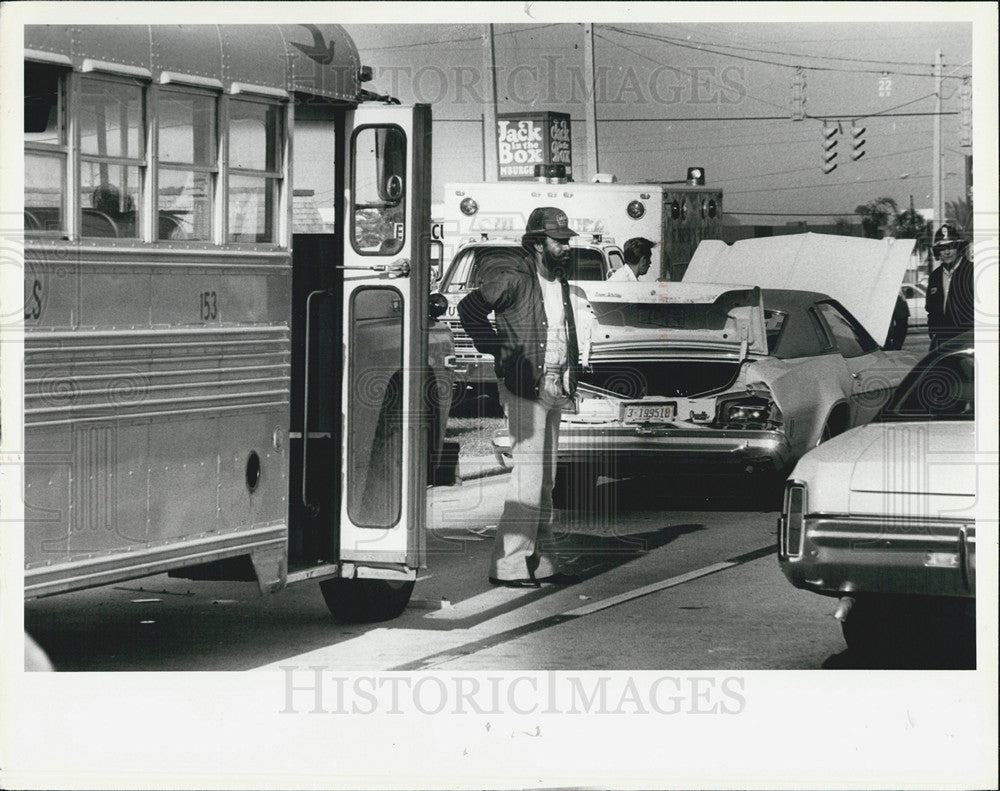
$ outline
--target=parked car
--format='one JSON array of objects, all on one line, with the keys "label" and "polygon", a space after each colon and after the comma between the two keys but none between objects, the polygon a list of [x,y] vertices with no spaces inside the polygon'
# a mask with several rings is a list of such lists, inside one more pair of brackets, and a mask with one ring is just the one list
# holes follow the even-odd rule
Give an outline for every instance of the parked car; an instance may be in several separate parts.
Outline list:
[{"label": "parked car", "polygon": [[[884,337],[910,252],[881,241],[809,234],[756,240],[748,252],[740,243],[702,242],[682,283],[605,283],[589,288],[592,319],[577,318],[583,369],[575,411],[564,413],[558,448],[559,467],[554,495],[558,506],[572,505],[577,495],[592,490],[599,476],[620,477],[655,472],[668,481],[673,473],[733,471],[762,478],[760,488],[776,492],[797,459],[821,442],[872,419],[919,357],[909,352],[883,351],[873,337]],[[845,288],[836,288],[840,298],[796,286],[826,279],[815,269],[834,267],[840,259]],[[759,281],[788,284],[784,289],[734,284],[750,274],[739,258],[746,257]],[[499,455],[509,454],[510,438],[504,434],[493,441]]]},{"label": "parked car", "polygon": [[782,571],[795,587],[842,599],[837,612],[848,647],[860,653],[908,645],[915,633],[926,633],[934,618],[965,642],[974,634],[976,548],[975,508],[978,472],[974,415],[974,355],[971,333],[951,341],[927,355],[907,377],[873,424],[853,429],[804,455],[787,481],[779,527],[779,560]]},{"label": "parked car", "polygon": [[[521,249],[520,238],[485,238],[464,243],[459,249],[439,284],[439,291],[447,299],[448,307],[442,321],[452,330],[456,347],[455,404],[478,395],[496,396],[496,380],[493,357],[477,351],[461,325],[457,311],[457,304],[471,290],[477,287],[492,257],[499,252]],[[603,281],[616,269],[625,263],[621,248],[612,240],[598,236],[588,236],[571,239],[573,284]]]},{"label": "parked car", "polygon": [[926,287],[918,283],[905,283],[901,286],[900,294],[906,301],[909,311],[909,327],[925,327],[927,324],[927,316],[925,304],[926,300]]}]

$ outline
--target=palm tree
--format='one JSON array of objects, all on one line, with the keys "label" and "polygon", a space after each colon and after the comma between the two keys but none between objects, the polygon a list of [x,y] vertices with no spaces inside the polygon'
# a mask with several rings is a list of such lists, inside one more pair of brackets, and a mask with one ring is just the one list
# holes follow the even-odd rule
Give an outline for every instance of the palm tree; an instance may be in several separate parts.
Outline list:
[{"label": "palm tree", "polygon": [[895,237],[906,239],[916,239],[916,248],[920,251],[930,247],[933,230],[933,223],[925,219],[919,212],[915,211],[911,205],[909,209],[898,214],[894,218],[892,224],[892,232]]},{"label": "palm tree", "polygon": [[958,225],[964,232],[967,238],[971,238],[973,222],[973,214],[971,202],[963,198],[946,202],[945,213],[946,219]]},{"label": "palm tree", "polygon": [[861,218],[862,235],[867,238],[880,238],[884,235],[887,223],[899,213],[898,206],[894,199],[887,197],[880,197],[866,204],[857,206],[854,211]]}]

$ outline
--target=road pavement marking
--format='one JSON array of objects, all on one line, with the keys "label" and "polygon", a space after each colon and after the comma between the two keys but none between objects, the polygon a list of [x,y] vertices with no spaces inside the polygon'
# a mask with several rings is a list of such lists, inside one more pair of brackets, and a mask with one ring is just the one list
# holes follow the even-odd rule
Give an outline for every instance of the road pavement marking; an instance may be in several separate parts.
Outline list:
[{"label": "road pavement marking", "polygon": [[523,596],[541,592],[539,588],[507,588],[502,586],[492,588],[482,593],[462,601],[446,610],[431,612],[420,617],[424,619],[437,620],[462,620],[473,617],[489,610],[508,603]]},{"label": "road pavement marking", "polygon": [[689,572],[627,592],[591,603],[566,612],[564,615],[571,616],[579,616],[588,615],[635,599],[665,589],[676,586],[740,564],[734,560],[727,560]]},{"label": "road pavement marking", "polygon": [[673,587],[774,554],[778,549],[772,544],[714,564],[621,594],[550,616],[477,640],[391,668],[390,671],[404,671],[428,669],[519,638],[526,635],[554,626]]}]

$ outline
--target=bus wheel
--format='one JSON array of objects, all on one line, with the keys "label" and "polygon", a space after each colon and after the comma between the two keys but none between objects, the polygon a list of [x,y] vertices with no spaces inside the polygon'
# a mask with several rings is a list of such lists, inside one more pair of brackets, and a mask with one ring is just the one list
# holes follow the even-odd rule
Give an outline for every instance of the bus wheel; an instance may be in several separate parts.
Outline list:
[{"label": "bus wheel", "polygon": [[320,582],[320,588],[328,609],[336,621],[343,623],[360,623],[385,621],[398,617],[406,607],[410,599],[414,586],[414,581],[401,581],[374,579],[352,579],[332,578]]}]

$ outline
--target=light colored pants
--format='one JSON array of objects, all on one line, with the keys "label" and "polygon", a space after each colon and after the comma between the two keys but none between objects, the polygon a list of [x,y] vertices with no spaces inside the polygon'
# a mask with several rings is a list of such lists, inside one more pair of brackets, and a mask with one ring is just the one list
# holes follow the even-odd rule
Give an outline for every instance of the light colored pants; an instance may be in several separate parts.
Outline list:
[{"label": "light colored pants", "polygon": [[507,418],[512,444],[513,468],[510,475],[504,508],[498,527],[490,563],[489,576],[501,579],[545,578],[559,572],[559,563],[552,551],[552,493],[555,477],[561,408],[559,403],[551,399],[536,401],[516,397],[500,383],[499,392]]}]

